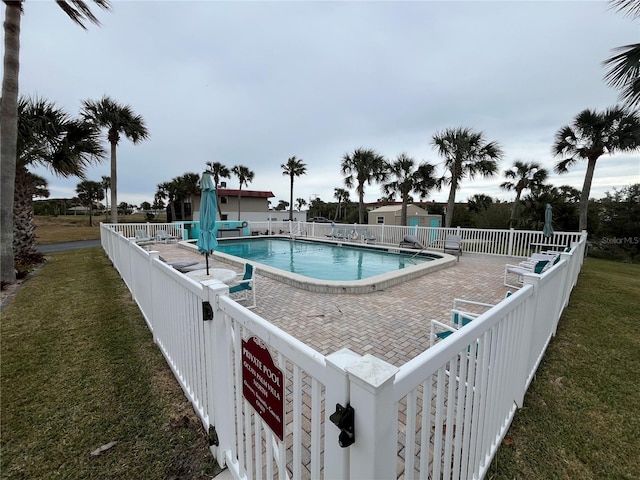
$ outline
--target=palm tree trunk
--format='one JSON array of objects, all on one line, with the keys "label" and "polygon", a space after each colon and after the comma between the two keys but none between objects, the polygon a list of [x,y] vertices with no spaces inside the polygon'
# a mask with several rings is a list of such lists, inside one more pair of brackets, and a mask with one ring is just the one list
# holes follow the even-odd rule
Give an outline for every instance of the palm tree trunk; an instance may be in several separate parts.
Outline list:
[{"label": "palm tree trunk", "polygon": [[457,178],[453,175],[451,181],[451,186],[448,199],[447,208],[445,219],[445,227],[451,227],[452,221],[455,202],[455,198],[457,186]]},{"label": "palm tree trunk", "polygon": [[290,195],[290,202],[289,221],[293,221],[293,204],[294,178],[292,174],[291,176]]},{"label": "palm tree trunk", "polygon": [[589,195],[596,163],[598,157],[593,158],[589,158],[583,186],[580,199],[580,203],[579,210],[580,208],[579,221],[579,231],[587,230],[588,211]]},{"label": "palm tree trunk", "polygon": [[364,190],[363,185],[358,186],[359,202],[359,224],[363,224],[364,222]]},{"label": "palm tree trunk", "polygon": [[240,184],[240,186],[238,196],[238,211],[237,220],[240,221],[241,209],[241,188],[242,184]]},{"label": "palm tree trunk", "polygon": [[402,199],[401,214],[401,222],[402,226],[407,226],[407,204],[408,200],[404,194]]},{"label": "palm tree trunk", "polygon": [[2,85],[2,94],[0,104],[0,169],[1,173],[0,188],[0,277],[2,282],[13,283],[16,281],[13,242],[13,218],[17,149],[17,139],[19,76],[20,31],[21,13],[21,2],[5,2],[4,43],[5,52],[3,62],[4,71]]},{"label": "palm tree trunk", "polygon": [[516,196],[512,209],[510,219],[510,225],[509,223],[510,228],[514,228],[516,223],[517,217],[517,212],[519,204],[521,193],[522,190],[516,191]]},{"label": "palm tree trunk", "polygon": [[35,228],[33,224],[33,183],[25,166],[18,166],[16,171],[15,192],[14,213],[13,249],[15,253],[15,257],[18,263],[30,264],[37,260],[38,253],[35,249]]},{"label": "palm tree trunk", "polygon": [[118,222],[117,189],[117,165],[116,152],[117,144],[114,140],[110,142],[111,149],[110,154],[111,166],[110,170],[111,182],[111,222],[115,224],[119,223]]}]

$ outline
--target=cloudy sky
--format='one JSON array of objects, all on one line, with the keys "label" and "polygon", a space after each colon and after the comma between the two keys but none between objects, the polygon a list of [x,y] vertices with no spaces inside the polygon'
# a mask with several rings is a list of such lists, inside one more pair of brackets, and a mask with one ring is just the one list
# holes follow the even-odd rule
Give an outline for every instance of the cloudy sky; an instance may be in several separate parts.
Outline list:
[{"label": "cloudy sky", "polygon": [[[442,163],[429,141],[434,134],[451,127],[465,126],[483,132],[487,140],[499,142],[505,153],[500,172],[512,166],[515,159],[540,162],[551,171],[556,161],[550,154],[555,132],[586,108],[601,110],[617,103],[618,92],[605,86],[601,63],[615,47],[640,41],[640,23],[608,9],[606,1],[387,2],[158,1],[114,2],[112,12],[96,11],[103,25],[84,30],[74,25],[52,1],[27,1],[22,23],[20,93],[44,97],[76,115],[84,98],[97,100],[106,94],[143,116],[150,132],[149,140],[134,146],[124,138],[118,148],[118,202],[152,202],[157,185],[188,172],[201,173],[207,161],[248,166],[256,175],[248,189],[273,191],[273,204],[289,198],[289,181],[280,167],[293,154],[307,164],[307,175],[296,179],[294,197],[333,200],[334,187],[344,187],[340,167],[342,155],[360,147],[373,148],[391,160],[404,151],[418,161]],[[600,197],[615,187],[640,182],[640,154],[600,158],[590,195]],[[502,178],[465,180],[456,198],[461,201],[478,192],[507,200],[514,196],[499,189]],[[78,179],[60,180],[46,170],[36,170],[50,181],[51,198],[73,197]],[[551,173],[551,183],[582,188],[584,162],[562,177]],[[97,181],[110,170],[107,160],[88,170],[88,179]],[[365,201],[373,201],[381,196],[379,185],[367,186]],[[448,191],[435,191],[429,199],[444,202]],[[238,188],[237,178],[228,180],[228,188]]]}]

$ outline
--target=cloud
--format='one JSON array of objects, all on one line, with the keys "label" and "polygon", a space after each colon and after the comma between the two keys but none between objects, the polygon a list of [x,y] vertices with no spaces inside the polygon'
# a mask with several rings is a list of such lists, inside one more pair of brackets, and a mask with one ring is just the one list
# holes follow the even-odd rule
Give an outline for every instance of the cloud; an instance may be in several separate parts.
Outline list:
[{"label": "cloud", "polygon": [[[83,99],[98,99],[105,93],[143,116],[151,133],[150,140],[134,146],[124,138],[118,148],[118,198],[129,203],[151,202],[157,185],[187,172],[202,172],[207,161],[219,161],[228,166],[245,165],[256,173],[251,189],[274,191],[277,200],[289,198],[289,178],[282,175],[280,165],[293,155],[306,161],[308,174],[296,179],[294,196],[308,199],[314,195],[332,202],[334,188],[344,188],[340,171],[341,156],[359,147],[373,148],[391,159],[403,151],[419,161],[442,162],[430,145],[432,135],[448,127],[465,126],[484,132],[487,140],[500,142],[506,154],[500,170],[508,169],[515,159],[538,161],[551,170],[555,162],[550,151],[555,132],[585,108],[603,109],[616,103],[617,92],[604,85],[601,63],[614,48],[637,40],[637,23],[607,10],[607,2],[117,2],[112,13],[98,12],[103,25],[84,31],[71,23],[53,2],[26,2],[23,20],[20,87],[22,94],[38,94],[77,114]],[[611,186],[640,182],[638,154],[599,160],[591,195],[602,196]],[[463,200],[477,192],[509,199],[499,188],[503,178],[465,182],[456,197]],[[551,175],[550,182],[581,188],[585,165],[578,165],[566,176]],[[59,180],[46,171],[38,171],[50,181],[51,192],[73,192],[77,179]],[[110,174],[107,160],[87,172],[91,180]],[[367,202],[381,197],[379,185],[366,188]],[[444,202],[448,192],[434,192],[432,199]],[[229,188],[237,187],[237,179],[229,179]]]}]

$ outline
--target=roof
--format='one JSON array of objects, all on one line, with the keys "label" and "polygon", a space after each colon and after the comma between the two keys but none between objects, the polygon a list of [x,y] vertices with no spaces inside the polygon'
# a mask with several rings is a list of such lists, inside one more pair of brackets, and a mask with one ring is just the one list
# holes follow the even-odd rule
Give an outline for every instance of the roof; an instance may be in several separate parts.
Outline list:
[{"label": "roof", "polygon": [[219,188],[216,193],[220,196],[238,196],[239,193],[241,197],[266,198],[272,198],[276,196],[270,191],[257,191],[249,190],[227,189],[223,189]]},{"label": "roof", "polygon": [[[402,205],[394,204],[396,205],[387,205],[376,208],[370,211],[369,213],[378,213],[393,212],[393,213],[401,211]],[[429,213],[422,208],[417,206],[413,204],[408,204],[407,207],[413,207],[419,211],[423,211],[425,216]]]}]

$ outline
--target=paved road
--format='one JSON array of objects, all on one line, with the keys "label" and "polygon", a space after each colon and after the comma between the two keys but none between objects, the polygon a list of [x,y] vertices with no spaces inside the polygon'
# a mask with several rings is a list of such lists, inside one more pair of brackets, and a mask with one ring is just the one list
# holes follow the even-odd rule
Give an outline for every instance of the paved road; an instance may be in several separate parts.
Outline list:
[{"label": "paved road", "polygon": [[99,247],[101,244],[99,239],[94,240],[90,240],[76,241],[64,242],[41,245],[36,245],[36,250],[43,254],[53,253],[86,248]]}]

